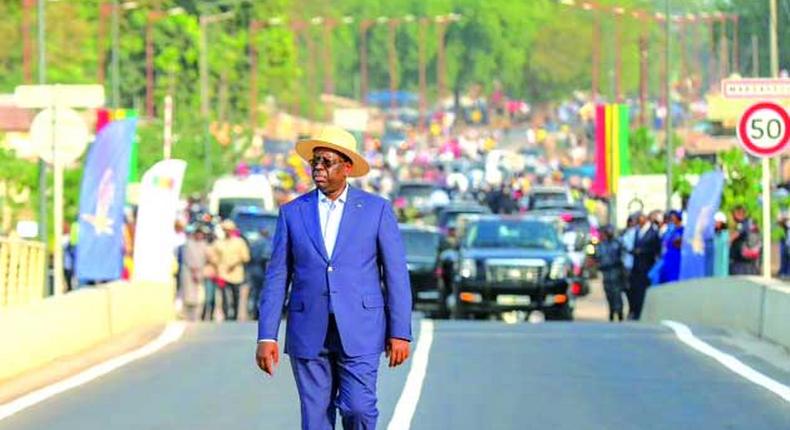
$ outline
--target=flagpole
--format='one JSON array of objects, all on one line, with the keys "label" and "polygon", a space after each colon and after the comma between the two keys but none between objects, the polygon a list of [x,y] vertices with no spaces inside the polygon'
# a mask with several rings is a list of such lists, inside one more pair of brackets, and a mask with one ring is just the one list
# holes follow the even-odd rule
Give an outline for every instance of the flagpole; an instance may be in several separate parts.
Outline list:
[{"label": "flagpole", "polygon": [[664,83],[666,96],[665,117],[665,140],[667,180],[666,201],[666,209],[671,210],[673,189],[672,142],[671,92],[670,80],[671,82],[670,61],[670,48],[671,44],[670,39],[671,20],[669,0],[665,0],[665,58],[666,79]]}]

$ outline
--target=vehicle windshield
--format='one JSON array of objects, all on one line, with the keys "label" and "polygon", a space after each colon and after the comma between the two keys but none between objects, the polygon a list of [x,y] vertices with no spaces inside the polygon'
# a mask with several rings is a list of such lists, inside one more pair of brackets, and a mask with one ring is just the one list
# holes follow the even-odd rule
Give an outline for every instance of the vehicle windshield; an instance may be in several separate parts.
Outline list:
[{"label": "vehicle windshield", "polygon": [[473,209],[467,209],[469,210],[451,211],[446,211],[442,212],[439,218],[438,222],[438,226],[441,227],[456,226],[459,216],[469,214],[476,214],[485,213],[484,209],[475,210]]},{"label": "vehicle windshield", "polygon": [[263,199],[259,198],[223,198],[219,200],[218,216],[222,219],[228,218],[236,207],[252,206],[263,207]]},{"label": "vehicle windshield", "polygon": [[464,242],[466,247],[471,248],[519,248],[549,250],[560,250],[562,246],[555,229],[549,224],[537,221],[515,220],[493,220],[491,221],[480,221],[469,226]]},{"label": "vehicle windshield", "polygon": [[406,230],[401,232],[407,256],[412,257],[436,257],[440,238],[439,234],[431,232]]},{"label": "vehicle windshield", "polygon": [[416,197],[420,197],[429,198],[436,187],[427,184],[425,185],[407,185],[401,186],[398,193],[399,195],[408,199],[412,199]]},{"label": "vehicle windshield", "polygon": [[571,221],[567,223],[566,231],[572,231],[587,234],[585,233],[589,233],[591,226],[589,222],[586,217],[574,217]]},{"label": "vehicle windshield", "polygon": [[277,216],[266,214],[241,213],[236,215],[235,222],[242,234],[249,242],[253,242],[257,240],[261,237],[261,230],[266,230],[269,234],[269,240],[273,238],[275,232],[277,221]]},{"label": "vehicle windshield", "polygon": [[568,204],[568,198],[566,194],[562,193],[539,193],[532,196],[536,208],[545,207],[549,207],[560,204]]}]

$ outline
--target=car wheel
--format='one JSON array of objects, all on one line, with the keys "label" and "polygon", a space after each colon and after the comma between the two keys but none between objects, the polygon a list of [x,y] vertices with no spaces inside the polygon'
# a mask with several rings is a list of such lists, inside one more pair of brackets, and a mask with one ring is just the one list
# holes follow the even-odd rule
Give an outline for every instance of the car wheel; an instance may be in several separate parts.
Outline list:
[{"label": "car wheel", "polygon": [[566,305],[557,309],[545,310],[545,320],[564,321],[572,321],[574,318],[573,314],[574,310],[571,306]]}]

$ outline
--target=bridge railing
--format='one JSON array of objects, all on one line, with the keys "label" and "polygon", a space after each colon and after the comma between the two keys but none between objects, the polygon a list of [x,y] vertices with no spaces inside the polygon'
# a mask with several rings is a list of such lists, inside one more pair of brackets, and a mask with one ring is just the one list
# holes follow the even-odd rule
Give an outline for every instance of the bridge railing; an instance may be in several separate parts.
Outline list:
[{"label": "bridge railing", "polygon": [[45,248],[43,243],[0,237],[0,308],[25,304],[45,298]]}]

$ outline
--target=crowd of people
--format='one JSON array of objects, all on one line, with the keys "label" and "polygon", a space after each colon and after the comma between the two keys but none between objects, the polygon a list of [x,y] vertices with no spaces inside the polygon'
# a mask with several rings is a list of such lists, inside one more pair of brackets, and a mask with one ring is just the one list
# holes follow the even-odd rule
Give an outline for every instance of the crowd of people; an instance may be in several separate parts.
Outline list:
[{"label": "crowd of people", "polygon": [[[624,230],[618,233],[611,225],[602,228],[601,241],[596,250],[596,260],[603,277],[604,289],[609,307],[609,319],[622,321],[626,318],[623,298],[624,294],[628,304],[627,319],[638,320],[641,315],[647,289],[652,286],[680,280],[684,234],[683,213],[674,210],[665,214],[657,210],[648,214],[638,212],[631,215]],[[762,247],[758,225],[748,216],[745,207],[738,206],[732,212],[730,220],[722,211],[715,214],[715,237],[703,246],[711,258],[707,259],[705,272],[707,276],[723,277],[731,275],[758,275]]]},{"label": "crowd of people", "polygon": [[[261,252],[252,248],[242,237],[238,228],[231,220],[224,220],[219,225],[220,229],[216,230],[207,225],[189,224],[184,231],[185,241],[177,250],[180,262],[177,274],[178,295],[182,306],[182,314],[185,319],[210,321],[218,317],[224,320],[234,321],[240,318],[243,309],[249,318],[255,318],[257,306],[257,293],[262,285],[261,273],[265,270],[265,262],[261,258]],[[249,285],[250,290],[246,304],[241,302],[241,290],[243,285]],[[216,308],[216,297],[219,293],[222,307]]]}]

